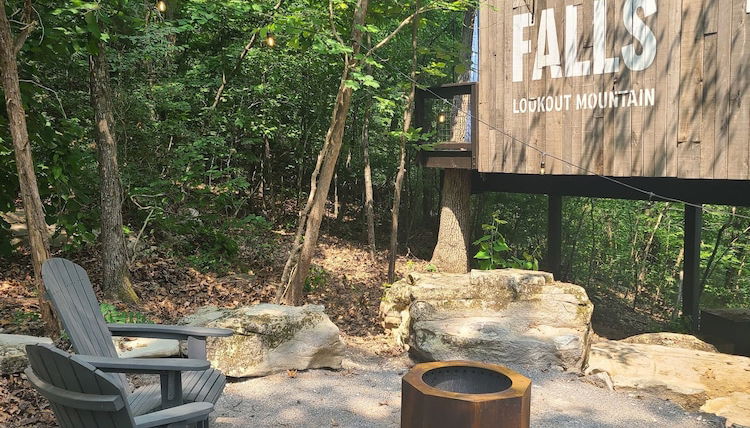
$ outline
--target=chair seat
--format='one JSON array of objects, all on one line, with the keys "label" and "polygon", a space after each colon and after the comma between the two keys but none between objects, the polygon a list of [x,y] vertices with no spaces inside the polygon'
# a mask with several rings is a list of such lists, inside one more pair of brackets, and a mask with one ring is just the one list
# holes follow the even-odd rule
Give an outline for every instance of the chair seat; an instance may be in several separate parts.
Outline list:
[{"label": "chair seat", "polygon": [[[214,369],[210,369],[203,371],[182,372],[183,398],[185,403],[196,402],[209,402],[215,404],[224,388],[226,381],[225,375],[219,371]],[[139,416],[159,408],[161,404],[161,388],[159,383],[156,383],[138,388],[127,397],[134,416]]]}]

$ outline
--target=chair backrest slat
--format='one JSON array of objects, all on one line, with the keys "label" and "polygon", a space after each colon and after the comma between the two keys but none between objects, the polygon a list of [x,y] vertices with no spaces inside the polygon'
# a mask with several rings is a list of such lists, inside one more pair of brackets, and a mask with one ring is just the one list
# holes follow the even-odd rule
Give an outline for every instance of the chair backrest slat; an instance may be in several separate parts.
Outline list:
[{"label": "chair backrest slat", "polygon": [[85,362],[50,345],[40,344],[26,346],[30,366],[29,379],[34,385],[50,402],[62,427],[90,428],[132,427],[134,423],[124,390],[111,377]]},{"label": "chair backrest slat", "polygon": [[[60,258],[50,258],[43,264],[42,275],[47,295],[53,306],[57,315],[69,337],[76,353],[90,355],[116,358],[117,354],[113,344],[111,334],[102,315],[88,275],[82,267],[68,260]],[[128,384],[123,374],[113,374],[109,376],[114,378],[124,386]]]}]

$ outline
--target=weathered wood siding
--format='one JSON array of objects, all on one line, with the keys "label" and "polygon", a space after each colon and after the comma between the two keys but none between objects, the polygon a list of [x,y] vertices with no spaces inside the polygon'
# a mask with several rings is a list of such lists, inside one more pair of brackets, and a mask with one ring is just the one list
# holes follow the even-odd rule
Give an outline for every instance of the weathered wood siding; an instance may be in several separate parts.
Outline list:
[{"label": "weathered wood siding", "polygon": [[[480,7],[479,34],[479,119],[477,166],[480,172],[495,172],[540,174],[543,163],[545,174],[583,174],[720,179],[750,179],[750,0],[633,0],[630,21],[643,23],[656,39],[655,53],[647,68],[629,67],[624,59],[623,47],[631,44],[636,54],[644,56],[644,32],[627,25],[626,0],[563,0],[489,0]],[[560,56],[558,77],[551,66],[542,67],[537,80],[533,76],[542,26],[550,39],[556,33]],[[594,21],[606,12],[605,58],[618,58],[617,71],[596,73],[595,54],[597,39]],[[589,73],[568,71],[566,31],[572,22],[570,10],[575,10],[577,51],[576,62],[589,61]],[[514,40],[514,23],[526,12],[534,19],[516,35],[516,41],[529,42],[531,50],[518,61],[516,49],[524,50]],[[564,108],[531,112],[531,103],[550,96]],[[618,107],[599,104],[599,93],[616,95]],[[596,93],[596,105],[585,103],[581,109],[577,102],[579,94],[587,98]],[[514,79],[514,66],[522,65],[522,80]],[[652,1],[656,8],[655,13],[647,14],[644,5]],[[544,25],[542,14],[546,10],[548,24],[553,18],[555,26]],[[549,44],[544,43],[542,55],[550,53]],[[652,90],[653,104],[644,96]],[[526,100],[526,112],[521,107],[522,99]],[[542,153],[523,144],[540,149]]]}]

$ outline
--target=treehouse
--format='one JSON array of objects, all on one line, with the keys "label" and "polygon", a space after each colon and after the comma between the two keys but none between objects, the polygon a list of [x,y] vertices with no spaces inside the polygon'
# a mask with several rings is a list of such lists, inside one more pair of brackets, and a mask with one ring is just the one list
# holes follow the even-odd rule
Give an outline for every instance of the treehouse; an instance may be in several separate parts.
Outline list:
[{"label": "treehouse", "polygon": [[561,196],[684,201],[685,205],[685,257],[682,313],[691,315],[695,329],[699,318],[699,262],[702,204],[750,205],[750,0],[491,0],[481,3],[475,36],[477,46],[475,82],[419,90],[415,104],[416,121],[432,142],[420,157],[427,167],[471,169],[473,192],[499,191],[549,195],[549,249],[547,270],[558,273],[560,262]]}]

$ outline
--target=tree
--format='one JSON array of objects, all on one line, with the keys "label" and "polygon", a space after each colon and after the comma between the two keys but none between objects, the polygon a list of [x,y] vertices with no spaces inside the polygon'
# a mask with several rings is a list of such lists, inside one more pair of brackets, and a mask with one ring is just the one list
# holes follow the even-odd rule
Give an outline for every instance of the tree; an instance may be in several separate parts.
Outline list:
[{"label": "tree", "polygon": [[[417,14],[412,25],[412,37],[411,42],[412,56],[410,77],[410,90],[407,99],[403,122],[403,133],[400,139],[400,151],[399,164],[396,177],[394,183],[394,195],[391,213],[391,231],[389,251],[388,278],[388,282],[393,282],[395,275],[395,267],[398,239],[399,217],[401,198],[401,192],[405,173],[407,149],[407,136],[411,126],[416,89],[417,67],[417,39],[419,20]],[[419,4],[417,1],[416,7],[419,11]]]},{"label": "tree", "polygon": [[[443,176],[439,230],[437,243],[430,263],[442,272],[465,273],[469,268],[468,248],[471,235],[471,212],[470,208],[471,180],[471,170],[446,169]],[[473,7],[465,12],[462,33],[462,63],[469,63],[472,50],[473,26],[475,11]],[[453,112],[459,114],[468,110],[468,97],[455,97]],[[453,130],[453,141],[463,141],[464,127],[454,123]],[[470,77],[470,66],[459,78],[459,82],[467,82]]]},{"label": "tree", "polygon": [[[97,48],[89,55],[90,85],[90,97],[95,119],[95,129],[97,144],[98,168],[100,179],[101,241],[102,259],[102,290],[109,297],[132,303],[138,303],[139,299],[132,287],[129,271],[127,253],[123,229],[122,206],[123,195],[118,164],[117,145],[112,107],[109,70],[104,43],[101,40],[100,33],[96,31],[90,36],[95,39],[93,45]],[[87,21],[93,20],[95,30],[100,29],[93,12],[89,12],[86,16]]]},{"label": "tree", "polygon": [[0,67],[2,71],[3,86],[11,136],[13,141],[17,171],[28,231],[35,280],[38,296],[41,315],[44,321],[46,333],[54,336],[58,335],[59,329],[50,305],[46,299],[41,274],[42,265],[50,256],[48,237],[48,231],[38,187],[31,150],[31,145],[26,122],[26,116],[21,96],[17,63],[17,56],[31,31],[37,26],[36,21],[32,20],[33,12],[30,0],[25,0],[22,16],[23,28],[17,36],[13,37],[4,2],[0,9]]},{"label": "tree", "polygon": [[400,22],[394,30],[367,51],[364,55],[360,55],[362,44],[368,5],[368,0],[358,0],[355,8],[351,33],[352,46],[348,49],[333,25],[333,5],[329,2],[329,8],[335,41],[344,52],[344,65],[330,122],[323,146],[319,154],[311,178],[311,189],[305,206],[300,212],[297,233],[283,272],[277,295],[277,301],[297,306],[302,301],[304,281],[308,274],[311,261],[316,246],[328,193],[342,143],[353,90],[357,83],[350,80],[357,68],[361,65],[361,61],[389,42],[421,12],[428,9],[424,7]]}]

